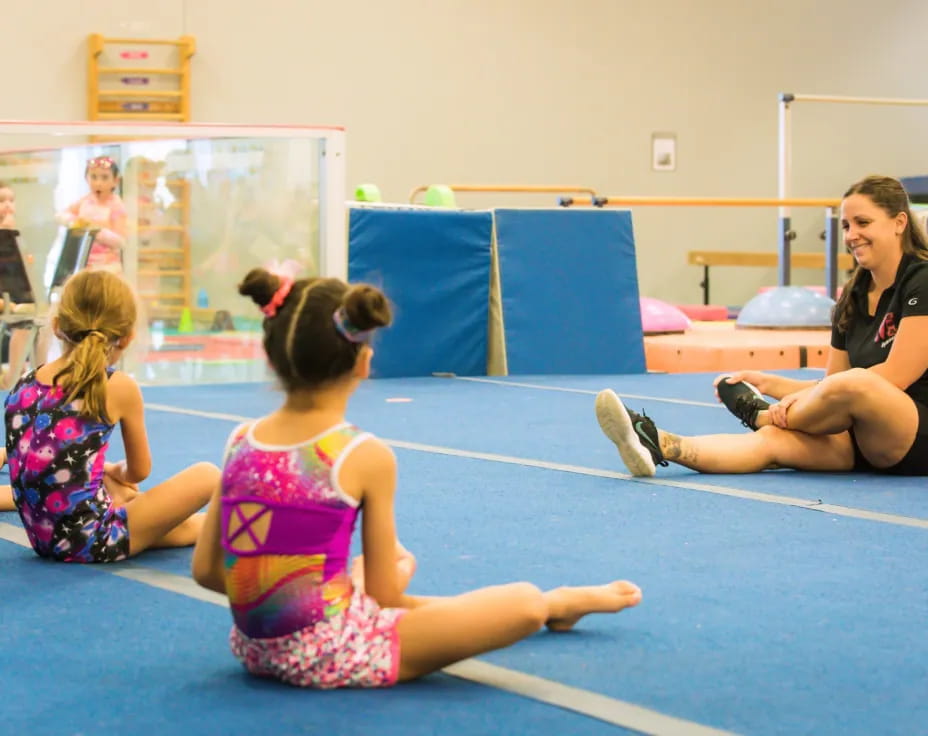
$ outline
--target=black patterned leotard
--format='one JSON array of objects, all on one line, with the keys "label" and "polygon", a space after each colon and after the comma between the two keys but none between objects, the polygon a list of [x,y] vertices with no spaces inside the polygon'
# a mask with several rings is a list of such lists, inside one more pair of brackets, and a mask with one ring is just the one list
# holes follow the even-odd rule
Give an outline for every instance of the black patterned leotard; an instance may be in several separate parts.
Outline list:
[{"label": "black patterned leotard", "polygon": [[65,403],[62,388],[38,382],[34,371],[24,376],[5,399],[6,444],[14,500],[33,549],[40,556],[68,562],[108,562],[124,559],[130,553],[126,509],[115,507],[103,484],[105,454],[114,425],[80,416],[74,402]]}]

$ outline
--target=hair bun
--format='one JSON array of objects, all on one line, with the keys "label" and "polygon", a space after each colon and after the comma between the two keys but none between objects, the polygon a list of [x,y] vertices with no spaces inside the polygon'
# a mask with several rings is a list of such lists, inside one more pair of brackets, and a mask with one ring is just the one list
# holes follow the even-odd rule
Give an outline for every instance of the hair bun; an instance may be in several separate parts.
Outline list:
[{"label": "hair bun", "polygon": [[344,305],[345,313],[352,325],[360,330],[368,330],[389,325],[392,320],[392,311],[388,300],[383,292],[378,288],[368,284],[356,284],[350,287],[344,298]]},{"label": "hair bun", "polygon": [[269,304],[280,285],[281,281],[279,277],[263,268],[257,267],[248,272],[237,288],[240,295],[249,297],[260,307],[264,307]]}]

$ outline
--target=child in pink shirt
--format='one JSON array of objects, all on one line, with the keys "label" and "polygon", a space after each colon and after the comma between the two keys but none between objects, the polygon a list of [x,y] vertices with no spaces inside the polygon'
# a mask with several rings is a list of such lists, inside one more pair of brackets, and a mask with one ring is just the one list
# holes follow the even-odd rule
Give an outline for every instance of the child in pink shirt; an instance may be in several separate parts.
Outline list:
[{"label": "child in pink shirt", "polygon": [[100,227],[91,247],[87,267],[91,269],[103,269],[119,273],[122,268],[121,251],[125,243],[126,229],[126,209],[122,200],[116,192],[119,180],[119,171],[116,162],[108,156],[101,156],[89,160],[84,173],[91,191],[57,216],[58,221],[70,227]]}]

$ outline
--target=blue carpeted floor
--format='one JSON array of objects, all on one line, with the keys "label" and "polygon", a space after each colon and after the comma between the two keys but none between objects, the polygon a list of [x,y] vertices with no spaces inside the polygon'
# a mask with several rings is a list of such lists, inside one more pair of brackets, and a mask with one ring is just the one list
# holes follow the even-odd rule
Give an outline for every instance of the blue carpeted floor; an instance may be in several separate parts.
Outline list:
[{"label": "blue carpeted floor", "polygon": [[[591,617],[567,635],[542,634],[480,659],[700,724],[745,734],[915,734],[928,722],[928,642],[921,632],[928,605],[928,529],[707,492],[722,486],[922,519],[928,518],[925,480],[781,471],[748,476],[701,476],[681,468],[660,468],[656,483],[608,476],[624,471],[611,444],[601,436],[592,413],[593,394],[610,385],[668,428],[686,433],[744,431],[715,403],[708,376],[518,377],[491,382],[431,378],[369,381],[352,401],[351,419],[395,443],[401,473],[397,509],[401,537],[420,559],[413,592],[442,594],[507,580],[528,579],[545,587],[628,578],[643,586],[644,603],[618,616]],[[109,569],[44,564],[20,545],[0,540],[2,733],[87,733],[114,729],[145,733],[188,733],[577,734],[623,733],[615,725],[443,674],[384,692],[305,692],[245,677],[227,650],[228,612],[221,607],[114,576]],[[166,407],[253,417],[274,408],[280,396],[264,385],[145,389],[157,480],[198,459],[218,460],[235,418],[182,415]],[[190,550],[148,552],[134,564],[186,576]],[[0,514],[0,522],[19,524],[14,514]]]}]

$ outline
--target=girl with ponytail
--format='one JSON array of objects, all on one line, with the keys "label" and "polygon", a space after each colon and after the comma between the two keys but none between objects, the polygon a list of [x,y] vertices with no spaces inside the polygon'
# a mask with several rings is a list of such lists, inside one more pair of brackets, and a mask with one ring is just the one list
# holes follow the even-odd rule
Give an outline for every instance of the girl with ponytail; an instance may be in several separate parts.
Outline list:
[{"label": "girl with ponytail", "polygon": [[[127,283],[108,271],[84,271],[70,278],[63,289],[58,311],[51,324],[64,349],[61,357],[26,374],[13,388],[5,401],[6,447],[14,502],[34,551],[40,556],[67,562],[112,562],[134,555],[151,546],[192,546],[201,527],[203,515],[193,513],[205,505],[218,481],[218,468],[201,462],[141,494],[137,486],[151,473],[151,456],[145,428],[141,390],[133,378],[113,367],[133,339],[136,320],[135,298]],[[120,463],[105,462],[110,436],[118,423],[127,457]]]}]

